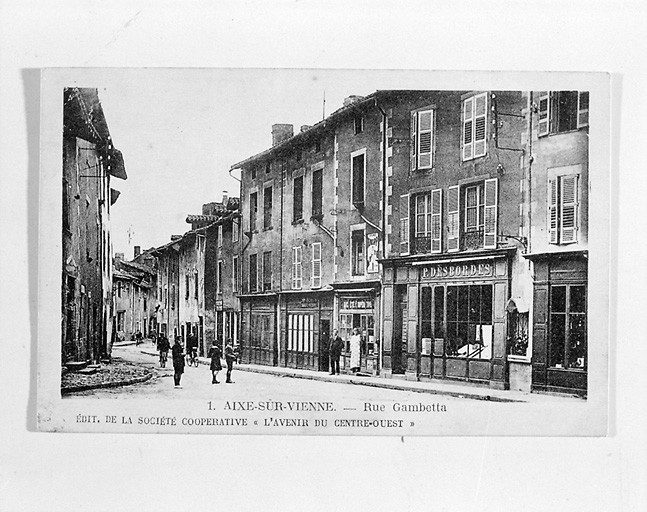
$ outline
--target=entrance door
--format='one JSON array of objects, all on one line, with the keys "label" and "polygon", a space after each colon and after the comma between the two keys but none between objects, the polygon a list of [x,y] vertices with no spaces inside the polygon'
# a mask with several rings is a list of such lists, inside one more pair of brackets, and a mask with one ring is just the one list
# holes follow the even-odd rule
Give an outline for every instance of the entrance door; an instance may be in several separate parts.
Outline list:
[{"label": "entrance door", "polygon": [[329,358],[329,351],[330,329],[330,320],[323,320],[323,318],[320,322],[319,337],[319,371],[328,371],[330,365]]},{"label": "entrance door", "polygon": [[406,291],[406,286],[400,285],[396,287],[396,297],[398,297],[395,308],[394,328],[392,352],[392,370],[394,374],[404,374],[406,369],[408,329],[408,311]]}]

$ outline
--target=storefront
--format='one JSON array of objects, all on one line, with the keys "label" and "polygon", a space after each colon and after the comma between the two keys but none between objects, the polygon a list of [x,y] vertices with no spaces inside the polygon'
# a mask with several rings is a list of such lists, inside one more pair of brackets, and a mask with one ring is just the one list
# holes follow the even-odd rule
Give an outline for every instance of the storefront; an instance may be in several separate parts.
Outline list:
[{"label": "storefront", "polygon": [[534,298],[533,302],[532,391],[562,392],[587,395],[587,335],[588,255],[586,251],[536,254],[526,256],[534,263]]},{"label": "storefront", "polygon": [[240,361],[244,363],[274,366],[278,365],[278,351],[276,322],[277,310],[277,294],[264,294],[263,295],[241,296],[241,312],[242,316],[240,346]]},{"label": "storefront", "polygon": [[412,380],[437,378],[459,380],[484,384],[500,389],[507,389],[506,338],[506,307],[509,297],[513,250],[492,250],[470,258],[466,257],[386,260],[382,295],[385,302],[383,365],[386,375],[403,375]]},{"label": "storefront", "polygon": [[360,371],[372,374],[377,373],[379,369],[379,333],[377,327],[379,323],[379,297],[380,283],[375,281],[347,285],[333,285],[336,289],[335,295],[336,305],[336,328],[344,343],[344,348],[340,362],[341,369],[348,371],[350,367],[350,339],[355,329],[361,334],[360,353]]},{"label": "storefront", "polygon": [[287,292],[283,294],[281,304],[282,333],[281,337],[282,343],[280,354],[280,365],[285,367],[306,369],[318,371],[327,371],[329,367],[328,350],[333,310],[333,294],[330,290],[325,292]]}]

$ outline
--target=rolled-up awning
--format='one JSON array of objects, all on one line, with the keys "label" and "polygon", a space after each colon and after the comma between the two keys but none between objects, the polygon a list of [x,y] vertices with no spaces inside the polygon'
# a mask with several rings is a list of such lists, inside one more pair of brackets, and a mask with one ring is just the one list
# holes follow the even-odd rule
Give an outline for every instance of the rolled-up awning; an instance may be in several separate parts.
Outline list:
[{"label": "rolled-up awning", "polygon": [[122,152],[112,147],[108,150],[108,172],[113,176],[120,179],[126,180],[127,176],[124,163]]},{"label": "rolled-up awning", "polygon": [[121,192],[115,189],[111,188],[110,191],[110,204],[111,206],[115,204]]}]

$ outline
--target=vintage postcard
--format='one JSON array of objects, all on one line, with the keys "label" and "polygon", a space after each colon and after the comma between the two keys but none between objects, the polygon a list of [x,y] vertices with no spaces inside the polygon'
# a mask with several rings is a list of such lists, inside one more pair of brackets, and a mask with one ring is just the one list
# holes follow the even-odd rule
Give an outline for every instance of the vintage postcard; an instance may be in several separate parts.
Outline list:
[{"label": "vintage postcard", "polygon": [[41,143],[38,384],[38,426],[43,431],[396,436],[604,436],[608,430],[610,323],[609,311],[610,127],[610,78],[602,73],[473,72],[295,69],[44,69],[41,76]]}]

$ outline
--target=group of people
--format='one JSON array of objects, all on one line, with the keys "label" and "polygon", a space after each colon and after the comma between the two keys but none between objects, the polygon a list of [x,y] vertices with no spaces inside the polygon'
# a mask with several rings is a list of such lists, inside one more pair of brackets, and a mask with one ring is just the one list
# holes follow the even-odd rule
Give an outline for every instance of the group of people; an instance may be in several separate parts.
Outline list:
[{"label": "group of people", "polygon": [[[329,342],[330,375],[340,374],[340,366],[339,364],[342,351],[345,343],[339,335],[337,330],[334,330]],[[351,372],[356,373],[360,370],[361,351],[362,343],[362,337],[359,329],[355,328],[350,338],[350,368]]]},{"label": "group of people", "polygon": [[[174,345],[170,348],[170,343],[167,337],[162,332],[157,339],[157,348],[160,353],[160,366],[165,367],[169,349],[171,350],[174,372],[174,383],[176,388],[181,388],[181,379],[185,366],[185,355],[181,336],[176,336]],[[221,342],[214,341],[208,355],[210,359],[210,368],[212,375],[212,384],[216,384],[220,383],[217,379],[218,372],[222,370],[222,352],[220,348]],[[238,361],[238,350],[232,345],[231,341],[228,340],[225,346],[224,356],[227,366],[226,383],[233,383],[231,376],[233,369],[234,362]],[[187,353],[193,352],[197,355],[197,351],[198,345],[196,336],[190,335],[187,340]]]}]

